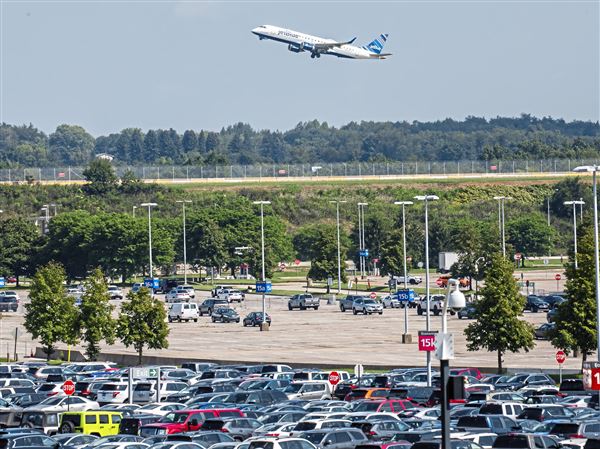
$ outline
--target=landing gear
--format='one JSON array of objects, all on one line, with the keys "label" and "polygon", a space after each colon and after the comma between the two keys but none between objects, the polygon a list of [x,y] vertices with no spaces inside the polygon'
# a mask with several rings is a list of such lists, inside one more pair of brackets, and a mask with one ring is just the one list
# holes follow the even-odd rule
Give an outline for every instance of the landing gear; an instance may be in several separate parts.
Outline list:
[{"label": "landing gear", "polygon": [[311,53],[311,58],[315,59],[313,58],[317,57],[315,58],[320,58],[320,53],[316,52],[312,52],[314,53]]}]

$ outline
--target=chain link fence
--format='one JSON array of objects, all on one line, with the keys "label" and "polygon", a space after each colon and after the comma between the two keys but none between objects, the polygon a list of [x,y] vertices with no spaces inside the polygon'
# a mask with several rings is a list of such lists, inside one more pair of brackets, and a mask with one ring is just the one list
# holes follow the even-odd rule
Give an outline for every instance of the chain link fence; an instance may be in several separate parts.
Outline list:
[{"label": "chain link fence", "polygon": [[[364,162],[321,164],[282,164],[203,166],[115,166],[115,170],[119,178],[129,170],[138,178],[149,181],[172,181],[177,182],[193,180],[239,180],[248,179],[269,180],[281,178],[311,178],[332,177],[343,178],[421,176],[461,176],[491,174],[509,175],[567,173],[577,166],[600,164],[597,160],[556,159],[552,160],[479,161],[440,161],[388,162],[374,163]],[[43,167],[45,168],[0,169],[0,182],[64,181],[69,182],[84,180],[83,172],[86,167]]]}]

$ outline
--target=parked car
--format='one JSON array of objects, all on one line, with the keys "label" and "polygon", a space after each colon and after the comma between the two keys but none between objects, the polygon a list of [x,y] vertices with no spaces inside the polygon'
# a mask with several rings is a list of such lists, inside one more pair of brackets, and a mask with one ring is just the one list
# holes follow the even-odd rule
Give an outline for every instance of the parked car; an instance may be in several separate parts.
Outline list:
[{"label": "parked car", "polygon": [[532,313],[536,313],[540,311],[540,310],[545,311],[549,311],[550,307],[548,303],[544,301],[539,297],[534,295],[528,295],[526,300],[525,309],[523,310],[528,310],[532,312]]},{"label": "parked car", "polygon": [[165,296],[165,301],[168,303],[172,303],[189,302],[191,298],[187,290],[180,290],[176,288],[172,288]]},{"label": "parked car", "polygon": [[234,309],[226,307],[218,307],[211,315],[212,322],[214,323],[218,321],[224,323],[228,323],[233,322],[240,323],[240,317],[238,313]]},{"label": "parked car", "polygon": [[111,300],[122,300],[124,296],[121,288],[115,285],[109,285],[108,287],[108,291]]},{"label": "parked car", "polygon": [[223,289],[217,296],[218,299],[226,300],[229,303],[235,302],[241,303],[245,299],[245,295],[241,291],[236,289],[231,288],[229,289]]},{"label": "parked car", "polygon": [[195,299],[195,291],[193,287],[193,286],[185,284],[186,285],[180,285],[175,288],[179,291],[186,291],[191,299]]},{"label": "parked car", "polygon": [[97,435],[101,437],[109,435],[116,435],[119,431],[119,426],[122,418],[122,414],[118,412],[114,412],[94,410],[95,411],[69,412],[63,413],[60,423],[60,433],[81,433]]},{"label": "parked car", "polygon": [[220,306],[228,306],[229,302],[224,299],[205,299],[199,308],[199,313],[202,317],[205,313],[210,316],[215,309]]},{"label": "parked car", "polygon": [[366,298],[365,296],[359,295],[347,295],[346,297],[340,300],[340,308],[341,312],[345,312],[347,310],[352,310],[352,305],[356,299],[361,298]]},{"label": "parked car", "polygon": [[553,331],[556,327],[556,323],[550,322],[549,323],[545,323],[535,329],[534,334],[535,338],[537,339],[541,339],[545,340],[549,339],[549,335],[551,331]]},{"label": "parked car", "polygon": [[172,322],[176,320],[180,322],[183,321],[187,322],[191,320],[197,323],[199,316],[198,308],[197,303],[185,302],[183,303],[175,303],[170,306],[168,314],[168,321]]},{"label": "parked car", "polygon": [[369,314],[377,313],[382,316],[383,312],[383,308],[382,304],[370,298],[362,298],[362,297],[355,300],[352,305],[352,310],[354,315],[357,315],[359,312],[365,315]]},{"label": "parked car", "polygon": [[383,308],[400,308],[401,306],[401,302],[397,299],[396,295],[387,295],[389,296],[385,296],[382,300],[382,304]]},{"label": "parked car", "polygon": [[476,308],[474,304],[467,304],[465,307],[458,311],[457,315],[459,320],[464,318],[469,319],[474,319],[475,317],[476,312]]},{"label": "parked car", "polygon": [[[262,312],[250,312],[243,320],[243,326],[254,326],[252,327],[259,325],[263,322],[263,317]],[[271,318],[269,314],[266,314],[265,319],[266,322],[270,325],[271,325]]]},{"label": "parked car", "polygon": [[0,296],[0,312],[16,312],[18,309],[18,304],[19,306],[18,299],[17,299],[13,297],[4,296]]},{"label": "parked car", "polygon": [[288,310],[293,310],[294,308],[298,308],[301,310],[305,310],[308,308],[313,308],[314,310],[318,310],[320,304],[320,300],[312,296],[312,294],[306,293],[293,295],[288,301]]}]

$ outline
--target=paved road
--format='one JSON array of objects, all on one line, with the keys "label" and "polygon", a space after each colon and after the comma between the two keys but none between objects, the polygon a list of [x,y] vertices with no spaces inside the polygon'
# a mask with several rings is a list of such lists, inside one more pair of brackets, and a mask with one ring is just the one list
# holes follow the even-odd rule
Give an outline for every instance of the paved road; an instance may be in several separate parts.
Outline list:
[{"label": "paved road", "polygon": [[[267,309],[273,320],[270,332],[261,332],[256,328],[245,328],[240,324],[212,323],[208,317],[202,317],[198,323],[171,323],[170,349],[163,351],[148,351],[148,354],[237,361],[242,360],[257,362],[302,363],[325,363],[340,366],[352,366],[359,362],[367,366],[388,365],[423,365],[425,358],[424,354],[418,351],[416,343],[416,330],[425,329],[425,316],[418,317],[414,308],[409,310],[409,324],[415,343],[408,345],[400,344],[403,331],[403,309],[386,309],[383,315],[363,316],[340,312],[337,305],[328,305],[324,302],[319,310],[288,311],[285,298],[268,298]],[[456,359],[450,365],[460,366],[493,367],[496,363],[496,353],[466,351],[463,331],[468,321],[449,317],[449,330],[455,334]],[[538,341],[536,347],[531,353],[505,355],[505,366],[510,367],[545,368],[557,368],[554,357],[555,351],[548,342]],[[0,322],[0,354],[12,353],[16,325],[22,330],[22,315],[20,311],[15,314],[5,314]],[[251,311],[260,310],[261,302],[259,296],[251,295],[244,303],[234,306],[242,316]],[[30,351],[32,344],[29,335],[20,335],[18,339],[18,352],[21,358]],[[527,312],[523,318],[537,325],[545,322],[545,313],[532,314]],[[135,352],[117,344],[109,348],[102,348],[111,352]],[[564,368],[578,369],[581,361],[569,358]],[[431,316],[432,329],[440,329],[441,317]]]}]

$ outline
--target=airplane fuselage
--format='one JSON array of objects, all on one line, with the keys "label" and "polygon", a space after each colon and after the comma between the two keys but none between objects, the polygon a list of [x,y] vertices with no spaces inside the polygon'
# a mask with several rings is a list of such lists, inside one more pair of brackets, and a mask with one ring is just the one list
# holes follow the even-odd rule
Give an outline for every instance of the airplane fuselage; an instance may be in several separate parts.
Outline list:
[{"label": "airplane fuselage", "polygon": [[262,25],[252,30],[252,33],[256,35],[261,39],[268,39],[284,43],[288,45],[288,50],[298,53],[306,51],[311,53],[311,58],[320,57],[321,54],[331,55],[343,58],[358,59],[384,59],[386,55],[380,55],[367,49],[346,43],[341,43],[334,40],[311,35],[288,29],[270,25]]}]

